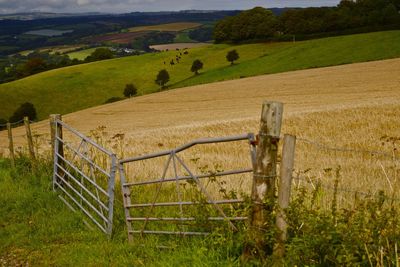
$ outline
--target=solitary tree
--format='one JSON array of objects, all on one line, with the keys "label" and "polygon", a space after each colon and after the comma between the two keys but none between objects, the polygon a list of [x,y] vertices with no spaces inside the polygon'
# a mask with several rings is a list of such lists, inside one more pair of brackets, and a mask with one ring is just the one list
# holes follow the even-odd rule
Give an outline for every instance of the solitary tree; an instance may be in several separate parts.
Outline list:
[{"label": "solitary tree", "polygon": [[126,84],[125,88],[123,93],[125,97],[131,97],[136,95],[137,93],[137,88],[132,84]]},{"label": "solitary tree", "polygon": [[235,63],[233,62],[239,59],[239,55],[237,51],[236,50],[232,50],[228,52],[226,56],[227,61],[231,62],[231,66],[232,65]]},{"label": "solitary tree", "polygon": [[97,48],[92,54],[85,58],[85,61],[89,61],[88,62],[92,61],[96,61],[101,60],[110,59],[114,57],[114,54],[110,49],[106,48]]},{"label": "solitary tree", "polygon": [[203,62],[199,61],[201,60],[196,59],[193,63],[191,68],[191,72],[194,72],[196,76],[197,74],[198,76],[198,71],[202,69],[203,67]]},{"label": "solitary tree", "polygon": [[37,118],[37,114],[34,105],[31,103],[27,102],[25,103],[24,103],[18,108],[16,110],[9,120],[11,122],[16,122],[22,120],[26,115],[30,120],[34,120]]},{"label": "solitary tree", "polygon": [[164,69],[160,71],[159,72],[156,78],[155,83],[159,85],[161,89],[165,88],[165,86],[169,81],[170,77],[168,71]]}]

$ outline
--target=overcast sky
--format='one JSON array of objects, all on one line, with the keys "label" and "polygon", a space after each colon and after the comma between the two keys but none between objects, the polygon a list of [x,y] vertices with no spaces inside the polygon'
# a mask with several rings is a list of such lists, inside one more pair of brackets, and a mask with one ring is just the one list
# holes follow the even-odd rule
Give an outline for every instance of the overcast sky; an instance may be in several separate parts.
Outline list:
[{"label": "overcast sky", "polygon": [[30,12],[32,11],[55,12],[92,12],[115,13],[125,13],[137,11],[172,11],[196,9],[205,10],[219,10],[248,9],[257,6],[261,6],[269,8],[276,7],[297,7],[320,6],[333,6],[338,4],[340,0],[0,0],[0,13]]}]

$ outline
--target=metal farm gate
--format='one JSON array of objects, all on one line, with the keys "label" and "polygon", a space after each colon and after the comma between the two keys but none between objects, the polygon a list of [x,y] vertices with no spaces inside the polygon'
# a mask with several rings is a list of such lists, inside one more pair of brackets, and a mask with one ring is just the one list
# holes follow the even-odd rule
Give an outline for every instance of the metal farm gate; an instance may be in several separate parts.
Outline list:
[{"label": "metal farm gate", "polygon": [[54,115],[51,122],[52,130],[52,143],[54,147],[54,165],[53,188],[59,194],[59,198],[70,208],[74,211],[78,209],[82,211],[92,222],[106,234],[111,235],[112,231],[113,221],[114,189],[117,160],[115,154],[105,149],[89,138],[83,135],[63,122],[62,123],[60,115]]},{"label": "metal farm gate", "polygon": [[[129,241],[132,241],[135,234],[143,235],[147,234],[180,235],[190,236],[207,235],[211,230],[203,226],[211,223],[226,222],[231,229],[236,230],[234,222],[247,220],[247,213],[243,212],[239,214],[234,212],[237,205],[243,205],[244,198],[227,192],[220,187],[224,182],[220,180],[222,177],[229,178],[231,183],[232,177],[226,176],[248,175],[253,172],[256,156],[256,142],[254,134],[250,133],[245,135],[217,138],[199,139],[172,150],[120,160],[119,167],[125,214]],[[230,170],[217,170],[211,171],[203,170],[197,175],[198,170],[191,169],[188,164],[180,155],[190,148],[197,145],[215,144],[227,142],[234,142],[247,140],[250,147],[249,160],[252,165],[245,168]],[[158,160],[155,164],[146,169],[145,160]],[[130,163],[140,164],[136,172],[129,169]],[[222,199],[215,199],[217,194],[222,192]],[[213,189],[208,185],[214,182],[217,186]],[[158,176],[154,170],[157,166],[160,170]],[[127,173],[133,173],[133,177],[127,177]],[[138,172],[148,173],[143,175]],[[209,207],[208,211],[203,209]]]}]

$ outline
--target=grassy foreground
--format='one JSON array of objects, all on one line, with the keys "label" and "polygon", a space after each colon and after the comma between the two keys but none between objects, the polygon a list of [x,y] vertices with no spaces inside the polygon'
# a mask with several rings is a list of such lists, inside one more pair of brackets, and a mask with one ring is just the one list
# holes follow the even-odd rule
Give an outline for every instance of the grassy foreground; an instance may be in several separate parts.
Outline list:
[{"label": "grassy foreground", "polygon": [[[240,258],[244,242],[244,234],[217,233],[203,239],[168,239],[168,248],[156,248],[162,241],[151,238],[138,239],[130,245],[126,241],[121,204],[116,202],[115,233],[110,241],[96,230],[89,230],[83,223],[80,215],[72,213],[56,196],[51,190],[51,165],[43,161],[34,170],[28,160],[19,157],[16,170],[10,170],[8,160],[0,159],[0,203],[0,262],[2,266],[19,266],[24,265],[37,266],[242,266]],[[360,198],[356,196],[353,209],[338,209],[334,196],[328,209],[322,207],[319,202],[320,197],[324,194],[323,189],[317,186],[314,190],[300,189],[294,196],[288,212],[289,232],[286,258],[278,265],[289,266],[399,266],[400,215],[397,204],[392,202],[382,192],[375,197]],[[270,266],[273,260],[269,257],[263,261],[257,260],[246,262],[247,266]],[[271,248],[276,232],[273,226],[265,231],[268,248]]]},{"label": "grassy foreground", "polygon": [[[293,43],[252,44],[236,46],[224,45],[211,45],[207,47],[191,49],[188,55],[183,55],[180,63],[173,66],[169,65],[170,60],[175,58],[177,52],[173,51],[136,56],[91,63],[54,70],[9,83],[0,85],[0,118],[8,118],[21,103],[29,101],[34,104],[38,112],[39,119],[43,119],[52,113],[59,113],[63,114],[102,104],[108,99],[115,96],[121,96],[126,83],[134,83],[138,88],[140,94],[147,94],[160,90],[154,82],[156,75],[160,69],[166,68],[170,74],[171,78],[169,85],[173,88],[264,74],[366,61],[392,58],[400,56],[400,31],[381,32],[329,38]],[[240,55],[239,63],[231,67],[225,58],[226,52],[235,48]],[[194,76],[190,71],[190,67],[194,59],[200,59],[205,63],[200,75]]]},{"label": "grassy foreground", "polygon": [[47,163],[41,163],[37,170],[32,170],[29,162],[21,157],[18,161],[16,170],[10,170],[8,161],[0,158],[0,200],[2,204],[0,208],[0,266],[142,266],[218,266],[222,264],[226,266],[238,265],[233,246],[221,247],[222,240],[199,240],[175,242],[179,247],[173,246],[169,249],[158,249],[155,240],[140,240],[128,245],[123,219],[122,210],[117,208],[115,218],[115,234],[111,240],[96,230],[90,230],[83,224],[81,215],[72,213],[57,197],[51,188],[51,166]]}]

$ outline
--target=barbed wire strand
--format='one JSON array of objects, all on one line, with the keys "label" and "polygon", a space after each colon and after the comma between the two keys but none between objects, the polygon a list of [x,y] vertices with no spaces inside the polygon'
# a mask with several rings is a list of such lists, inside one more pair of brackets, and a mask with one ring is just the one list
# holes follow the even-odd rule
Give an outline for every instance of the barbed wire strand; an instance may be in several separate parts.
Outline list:
[{"label": "barbed wire strand", "polygon": [[373,150],[365,150],[355,149],[345,148],[331,147],[313,140],[297,137],[299,138],[296,138],[297,141],[304,142],[315,146],[321,149],[334,151],[343,152],[350,152],[370,154],[375,155],[379,155],[391,158],[395,160],[399,160],[400,158],[392,154],[383,151]]},{"label": "barbed wire strand", "polygon": [[[23,119],[19,120],[20,121],[10,123],[11,127],[12,126],[19,124],[23,124],[24,123],[24,119]],[[0,127],[7,127],[7,123],[5,124],[0,124]],[[35,121],[29,120],[29,122],[32,123],[30,124],[35,123]]]},{"label": "barbed wire strand", "polygon": [[[376,193],[375,193],[360,191],[354,189],[350,189],[340,188],[342,187],[335,188],[334,186],[324,185],[320,183],[319,184],[320,187],[327,190],[334,191],[348,193],[357,194],[365,196],[376,196]],[[315,190],[315,187],[310,178],[308,178],[304,176],[297,176],[292,178],[294,179],[292,180],[301,180],[307,182],[307,183],[312,184],[312,185]],[[400,198],[394,198],[392,197],[384,196],[385,199],[396,201],[400,201]]]}]

